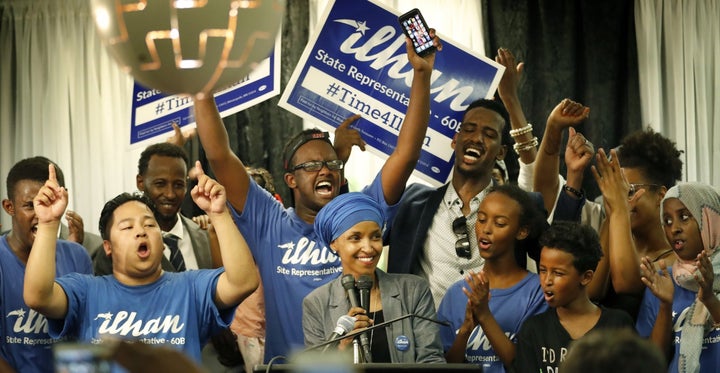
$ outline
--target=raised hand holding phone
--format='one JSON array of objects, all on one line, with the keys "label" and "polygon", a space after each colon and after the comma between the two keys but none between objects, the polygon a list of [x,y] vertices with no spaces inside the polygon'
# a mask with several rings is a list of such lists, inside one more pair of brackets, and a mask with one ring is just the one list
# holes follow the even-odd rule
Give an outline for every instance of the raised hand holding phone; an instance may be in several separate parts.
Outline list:
[{"label": "raised hand holding phone", "polygon": [[433,45],[433,39],[430,35],[430,29],[424,19],[418,8],[415,8],[400,16],[398,19],[404,34],[411,39],[415,52],[422,57],[435,52],[437,48]]}]

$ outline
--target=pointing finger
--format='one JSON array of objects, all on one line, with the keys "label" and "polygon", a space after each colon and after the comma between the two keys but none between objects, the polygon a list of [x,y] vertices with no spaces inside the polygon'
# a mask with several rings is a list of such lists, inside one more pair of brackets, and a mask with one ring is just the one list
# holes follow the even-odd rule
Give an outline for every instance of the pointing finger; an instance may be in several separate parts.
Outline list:
[{"label": "pointing finger", "polygon": [[342,122],[338,127],[338,129],[344,129],[349,127],[353,122],[357,121],[361,116],[360,114],[356,114],[354,115],[349,117]]},{"label": "pointing finger", "polygon": [[48,179],[53,182],[57,184],[57,178],[55,168],[53,164],[51,162],[48,166],[49,175]]},{"label": "pointing finger", "polygon": [[196,176],[199,177],[205,174],[202,167],[201,163],[198,159],[195,164]]}]

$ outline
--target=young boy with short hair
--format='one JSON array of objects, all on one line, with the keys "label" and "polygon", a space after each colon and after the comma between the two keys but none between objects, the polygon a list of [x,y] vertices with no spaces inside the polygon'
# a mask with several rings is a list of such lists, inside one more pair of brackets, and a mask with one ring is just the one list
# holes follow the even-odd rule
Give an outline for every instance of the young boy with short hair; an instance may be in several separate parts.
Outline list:
[{"label": "young boy with short hair", "polygon": [[576,223],[559,221],[554,223],[540,238],[542,248],[538,271],[545,299],[550,308],[545,312],[527,319],[523,324],[518,335],[517,353],[513,365],[514,372],[557,372],[558,368],[565,357],[570,343],[592,330],[612,328],[633,328],[633,322],[629,315],[623,311],[605,308],[592,303],[587,294],[587,286],[591,281],[602,253],[597,233],[589,226]]}]

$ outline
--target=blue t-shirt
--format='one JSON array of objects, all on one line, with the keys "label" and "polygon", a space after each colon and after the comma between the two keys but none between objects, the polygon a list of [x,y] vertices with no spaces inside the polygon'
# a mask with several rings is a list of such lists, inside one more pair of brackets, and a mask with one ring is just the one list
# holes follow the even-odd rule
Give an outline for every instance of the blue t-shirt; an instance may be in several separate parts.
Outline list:
[{"label": "blue t-shirt", "polygon": [[[278,355],[287,356],[292,350],[304,347],[304,336],[302,328],[302,300],[313,290],[338,277],[342,271],[340,260],[328,247],[319,247],[317,236],[312,225],[307,223],[297,216],[293,208],[285,209],[272,195],[251,181],[244,209],[241,214],[231,208],[233,217],[249,246],[260,272],[264,290],[266,318],[266,329],[265,362]],[[390,207],[385,201],[379,172],[374,181],[362,190],[381,205],[388,222],[392,221],[397,205]]]},{"label": "blue t-shirt", "polygon": [[137,340],[148,344],[169,346],[181,350],[196,361],[201,362],[201,349],[211,336],[228,327],[234,314],[234,308],[218,310],[213,300],[218,279],[224,268],[212,270],[199,270],[176,273],[164,272],[158,280],[151,284],[136,286],[123,285],[115,279],[113,275],[95,276],[72,274],[55,279],[68,296],[68,312],[64,320],[48,320],[50,335],[55,337],[76,336],[80,341],[99,344],[104,336],[111,336],[121,339]]},{"label": "blue t-shirt", "polygon": [[[0,308],[2,315],[0,322],[0,352],[5,360],[18,372],[54,372],[52,345],[55,341],[48,333],[47,318],[28,307],[23,301],[23,284],[26,266],[17,257],[12,251],[7,242],[7,236],[2,236],[0,240]],[[92,266],[90,258],[85,248],[76,243],[58,239],[56,246],[56,276],[60,276],[74,272],[92,274]]]},{"label": "blue t-shirt", "polygon": [[[668,372],[678,372],[678,360],[682,330],[685,323],[687,313],[690,307],[697,297],[697,293],[679,286],[673,280],[674,288],[674,292],[672,310],[672,342],[674,351],[674,355],[669,367]],[[702,351],[700,354],[700,372],[716,372],[720,366],[720,328],[714,328],[703,338]],[[660,302],[650,291],[646,289],[640,308],[636,325],[639,336],[648,337],[651,333],[658,313]],[[671,274],[672,268],[668,268]]]},{"label": "blue t-shirt", "polygon": [[[525,320],[531,316],[544,312],[548,307],[544,298],[538,275],[533,273],[528,273],[522,280],[510,288],[502,289],[490,289],[489,309],[498,324],[512,342],[517,343],[516,336]],[[442,300],[438,310],[438,318],[442,321],[447,321],[451,323],[449,327],[441,326],[440,334],[444,350],[448,351],[452,345],[465,317],[466,306],[468,299],[462,290],[463,287],[469,287],[464,279],[450,286]],[[466,362],[481,365],[484,372],[505,372],[504,365],[493,349],[487,337],[479,325],[472,331],[467,343],[465,356]]]}]

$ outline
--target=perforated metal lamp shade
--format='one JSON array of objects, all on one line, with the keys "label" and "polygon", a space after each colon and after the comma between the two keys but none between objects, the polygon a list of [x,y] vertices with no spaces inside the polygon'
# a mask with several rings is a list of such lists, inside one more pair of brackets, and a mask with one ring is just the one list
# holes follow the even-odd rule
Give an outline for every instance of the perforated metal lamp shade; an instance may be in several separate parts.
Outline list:
[{"label": "perforated metal lamp shade", "polygon": [[190,94],[207,93],[221,89],[240,81],[261,61],[269,55],[280,27],[285,7],[285,0],[132,0],[92,0],[91,4],[97,30],[107,50],[123,69],[144,86],[172,94]]}]

